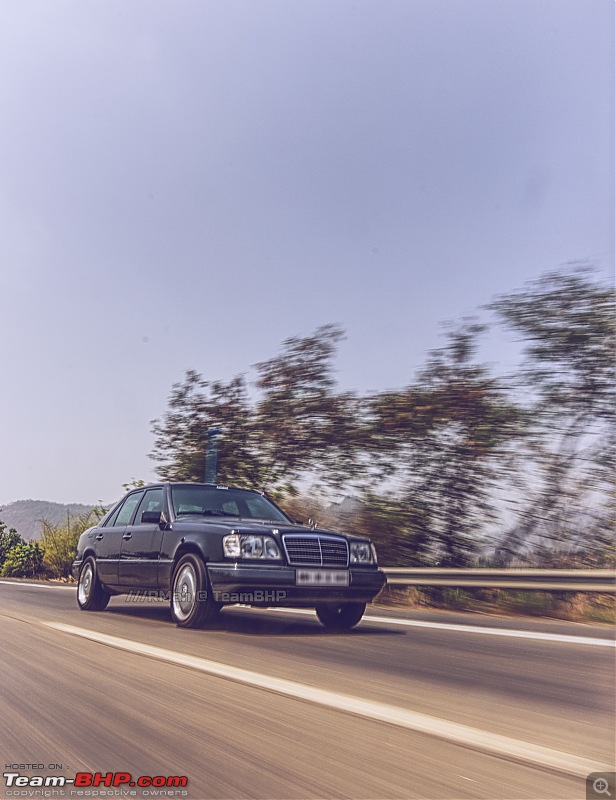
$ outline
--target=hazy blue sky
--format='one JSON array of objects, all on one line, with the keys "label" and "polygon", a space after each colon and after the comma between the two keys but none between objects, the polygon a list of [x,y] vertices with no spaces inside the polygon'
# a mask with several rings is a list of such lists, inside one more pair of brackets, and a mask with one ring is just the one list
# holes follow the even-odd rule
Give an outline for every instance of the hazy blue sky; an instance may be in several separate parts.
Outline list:
[{"label": "hazy blue sky", "polygon": [[[164,413],[171,385],[192,367],[208,378],[228,378],[275,354],[284,337],[308,334],[319,324],[338,322],[348,331],[337,363],[341,385],[361,391],[406,385],[439,338],[439,322],[474,312],[477,306],[564,262],[588,258],[612,276],[614,253],[614,3],[610,0],[170,0],[0,0],[0,296],[1,300],[0,503],[26,498],[89,502],[114,499],[130,477],[152,478],[150,420]],[[497,366],[506,356],[506,345],[493,338],[485,354]]]}]

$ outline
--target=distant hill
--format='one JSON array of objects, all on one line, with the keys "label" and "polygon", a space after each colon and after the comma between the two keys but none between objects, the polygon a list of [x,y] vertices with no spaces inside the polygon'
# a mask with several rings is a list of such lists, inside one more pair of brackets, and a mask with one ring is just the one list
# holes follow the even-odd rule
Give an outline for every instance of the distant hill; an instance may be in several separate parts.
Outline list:
[{"label": "distant hill", "polygon": [[22,538],[26,540],[39,538],[41,534],[41,519],[45,519],[56,526],[65,526],[67,522],[67,513],[73,517],[90,511],[94,506],[79,504],[64,504],[46,501],[34,500],[20,500],[0,507],[0,519],[10,528],[15,528]]}]

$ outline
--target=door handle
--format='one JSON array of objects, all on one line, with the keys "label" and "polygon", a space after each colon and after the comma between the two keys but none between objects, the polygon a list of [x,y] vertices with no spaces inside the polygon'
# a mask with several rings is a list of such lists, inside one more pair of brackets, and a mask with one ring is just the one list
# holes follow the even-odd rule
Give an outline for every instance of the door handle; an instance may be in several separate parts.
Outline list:
[{"label": "door handle", "polygon": [[124,534],[122,538],[124,539],[122,540],[128,540],[132,538],[132,532],[129,531]]},{"label": "door handle", "polygon": [[98,540],[102,540],[104,538],[104,534],[100,533],[96,535],[95,539]]}]

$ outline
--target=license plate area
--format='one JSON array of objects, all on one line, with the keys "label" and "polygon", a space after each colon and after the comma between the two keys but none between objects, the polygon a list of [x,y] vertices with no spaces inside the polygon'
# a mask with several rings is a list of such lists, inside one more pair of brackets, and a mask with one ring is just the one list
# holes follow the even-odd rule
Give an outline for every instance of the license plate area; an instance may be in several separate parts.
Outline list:
[{"label": "license plate area", "polygon": [[324,586],[349,586],[349,572],[345,570],[326,570],[304,569],[296,569],[296,585]]}]

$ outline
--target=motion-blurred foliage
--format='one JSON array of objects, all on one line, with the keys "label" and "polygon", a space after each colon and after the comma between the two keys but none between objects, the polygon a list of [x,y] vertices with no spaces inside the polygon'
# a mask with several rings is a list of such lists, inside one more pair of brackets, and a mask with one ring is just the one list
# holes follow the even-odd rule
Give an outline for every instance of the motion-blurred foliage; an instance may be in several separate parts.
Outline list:
[{"label": "motion-blurred foliage", "polygon": [[[255,365],[257,375],[252,394],[243,375],[226,382],[205,380],[193,369],[172,389],[167,414],[152,423],[156,442],[151,455],[163,479],[203,481],[207,429],[220,428],[218,482],[264,489],[287,506],[294,517],[314,518],[321,524],[373,536],[384,564],[464,566],[471,563],[604,565],[614,562],[615,373],[614,287],[603,285],[589,267],[574,265],[546,275],[487,306],[499,324],[514,331],[524,346],[522,363],[514,375],[497,376],[476,360],[479,339],[489,327],[472,318],[448,329],[445,346],[431,353],[415,378],[402,389],[363,396],[337,391],[333,363],[343,331],[335,325],[323,326],[307,337],[285,339],[281,354]],[[354,498],[352,504],[332,505],[332,498],[343,493]]]},{"label": "motion-blurred foliage", "polygon": [[598,283],[587,265],[574,265],[566,271],[549,273],[520,291],[497,299],[490,307],[525,345],[525,358],[518,373],[511,377],[521,394],[527,422],[522,442],[517,473],[519,495],[517,520],[501,543],[501,551],[515,555],[528,549],[540,561],[597,564],[614,563],[616,436],[616,378],[615,289]]}]

